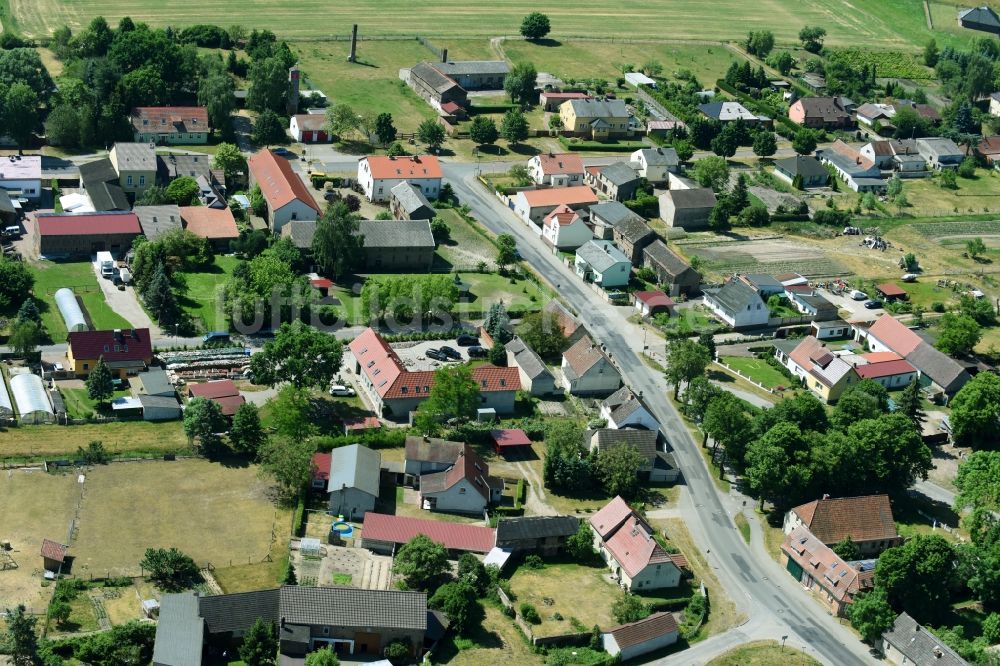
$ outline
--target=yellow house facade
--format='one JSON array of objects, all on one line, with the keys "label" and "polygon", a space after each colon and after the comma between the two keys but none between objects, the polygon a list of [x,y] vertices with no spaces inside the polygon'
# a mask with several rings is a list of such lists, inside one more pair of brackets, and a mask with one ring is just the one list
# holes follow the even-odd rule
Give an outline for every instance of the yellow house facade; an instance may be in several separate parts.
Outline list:
[{"label": "yellow house facade", "polygon": [[122,189],[134,199],[140,197],[148,187],[155,185],[157,169],[157,159],[153,147],[146,143],[124,143],[120,142],[115,144],[109,154],[109,158],[119,177],[119,183]]},{"label": "yellow house facade", "polygon": [[560,105],[559,109],[561,122],[565,132],[575,135],[584,136],[599,140],[630,136],[630,115],[626,104],[620,100],[581,99],[579,100],[569,100]]}]

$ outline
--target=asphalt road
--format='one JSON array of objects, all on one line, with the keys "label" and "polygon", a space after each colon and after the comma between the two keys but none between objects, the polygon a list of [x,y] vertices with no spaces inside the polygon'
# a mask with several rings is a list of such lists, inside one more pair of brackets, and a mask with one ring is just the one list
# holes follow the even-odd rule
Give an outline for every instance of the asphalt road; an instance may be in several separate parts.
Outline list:
[{"label": "asphalt road", "polygon": [[471,207],[475,216],[494,233],[513,233],[522,257],[543,276],[578,313],[595,338],[601,341],[633,390],[642,391],[667,440],[671,443],[688,487],[689,506],[682,506],[685,521],[734,603],[751,619],[744,626],[698,644],[695,654],[688,651],[664,659],[657,663],[699,663],[700,654],[707,659],[741,641],[741,637],[789,637],[789,644],[809,648],[827,663],[839,666],[872,663],[865,647],[853,634],[837,622],[764,552],[754,552],[744,543],[731,517],[735,507],[718,494],[696,443],[665,395],[662,379],[639,358],[628,335],[629,325],[613,307],[594,295],[568,268],[545,250],[538,236],[476,182],[467,165],[445,164],[444,172],[460,200]]}]

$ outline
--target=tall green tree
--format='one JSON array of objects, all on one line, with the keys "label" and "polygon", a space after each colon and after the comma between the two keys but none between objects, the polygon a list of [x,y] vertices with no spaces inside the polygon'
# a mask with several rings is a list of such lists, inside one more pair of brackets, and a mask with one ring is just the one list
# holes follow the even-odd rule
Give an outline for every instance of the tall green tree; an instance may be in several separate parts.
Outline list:
[{"label": "tall green tree", "polygon": [[534,99],[537,72],[533,64],[525,62],[514,65],[505,78],[504,89],[513,103],[524,105],[529,103]]},{"label": "tall green tree", "polygon": [[472,370],[466,364],[439,368],[434,374],[434,382],[431,388],[430,396],[419,405],[414,420],[414,425],[423,432],[437,434],[445,421],[452,418],[469,419],[473,418],[480,403],[480,394],[479,389],[472,377]]},{"label": "tall green tree", "polygon": [[154,583],[162,590],[168,592],[178,592],[192,587],[201,580],[199,569],[191,557],[175,548],[147,548],[140,563],[143,570]]},{"label": "tall green tree", "polygon": [[666,369],[665,374],[667,381],[674,386],[674,400],[678,399],[679,389],[682,382],[688,383],[696,377],[703,375],[711,360],[708,350],[698,343],[688,339],[679,339],[671,342],[667,348]]},{"label": "tall green tree", "polygon": [[491,145],[495,143],[499,135],[495,122],[487,116],[483,115],[478,115],[473,118],[469,128],[469,135],[471,140],[476,144],[480,146],[485,145]]},{"label": "tall green tree", "polygon": [[875,587],[884,589],[888,599],[895,609],[905,611],[922,623],[934,623],[942,618],[950,608],[950,589],[954,581],[956,556],[953,547],[940,535],[915,535],[904,544],[884,551],[879,558],[875,571]]},{"label": "tall green tree", "polygon": [[358,130],[360,126],[360,115],[349,105],[341,103],[328,108],[326,114],[326,129],[332,134],[343,140]]},{"label": "tall green tree", "polygon": [[0,310],[9,310],[14,306],[23,303],[27,299],[34,284],[34,276],[25,262],[11,260],[4,255],[0,255]]},{"label": "tall green tree", "polygon": [[451,622],[451,626],[459,635],[467,635],[480,627],[484,614],[482,608],[478,602],[475,589],[466,582],[460,581],[445,584],[438,588],[427,602],[428,607],[444,612]]},{"label": "tall green tree", "polygon": [[246,160],[237,146],[231,143],[220,143],[216,148],[216,152],[213,157],[212,168],[223,170],[227,182],[231,182],[238,173],[245,172],[247,167]]},{"label": "tall green tree", "polygon": [[425,535],[419,534],[402,546],[397,553],[393,565],[393,572],[403,577],[407,586],[411,589],[426,591],[432,589],[435,583],[441,580],[449,568],[447,553],[443,545],[433,541]]},{"label": "tall green tree", "polygon": [[902,493],[918,479],[925,479],[932,466],[932,454],[911,421],[905,415],[894,413],[860,421],[851,425],[847,432],[850,438],[856,441],[858,450],[866,452],[867,459],[864,465],[859,467],[867,472],[866,486],[895,494]]},{"label": "tall green tree", "polygon": [[966,315],[948,312],[941,316],[936,348],[949,355],[964,355],[970,353],[982,337],[982,328],[974,319]]},{"label": "tall green tree", "polygon": [[396,139],[397,132],[393,123],[393,119],[391,114],[384,112],[377,115],[375,119],[375,135],[381,145],[388,145]]},{"label": "tall green tree", "polygon": [[893,626],[897,614],[890,605],[884,588],[878,587],[870,591],[858,595],[846,611],[853,627],[869,644],[875,645],[879,643],[883,633]]},{"label": "tall green tree", "polygon": [[191,400],[184,409],[183,427],[188,440],[192,442],[197,439],[204,454],[209,457],[216,455],[222,450],[222,441],[219,434],[225,429],[226,423],[220,407],[217,403],[206,398],[198,397]]},{"label": "tall green tree", "polygon": [[17,354],[24,355],[33,352],[41,341],[43,336],[42,328],[37,322],[30,320],[16,320],[10,327],[10,331],[8,339],[8,346]]},{"label": "tall green tree", "polygon": [[30,321],[38,324],[42,323],[41,315],[36,300],[32,297],[28,297],[23,302],[19,308],[16,317],[16,321],[21,322]]},{"label": "tall green tree", "polygon": [[518,109],[511,109],[505,113],[502,119],[500,129],[500,134],[510,145],[516,145],[528,138],[529,130],[528,122],[523,113]]},{"label": "tall green tree", "polygon": [[797,131],[793,138],[792,145],[794,151],[800,155],[807,155],[812,153],[817,147],[817,139],[814,131],[804,128]]},{"label": "tall green tree", "polygon": [[248,402],[239,406],[234,415],[229,437],[234,449],[247,455],[252,459],[256,459],[260,449],[267,439],[267,435],[262,426],[257,405]]},{"label": "tall green tree", "polygon": [[616,622],[623,624],[632,623],[643,619],[649,616],[651,611],[641,598],[629,592],[625,592],[616,599],[612,605],[612,615]]},{"label": "tall green tree", "polygon": [[750,487],[759,497],[761,510],[766,499],[776,503],[793,495],[807,484],[808,479],[801,466],[794,464],[793,453],[797,450],[804,448],[803,434],[795,424],[788,422],[780,422],[750,444],[747,449],[745,477]]},{"label": "tall green tree", "polygon": [[777,151],[777,144],[774,133],[767,131],[759,131],[753,139],[752,149],[755,155],[761,158],[773,156]]},{"label": "tall green tree", "polygon": [[874,419],[889,412],[889,402],[888,393],[882,385],[872,380],[864,380],[848,387],[840,397],[830,419],[833,426],[846,431],[852,424],[865,419]]},{"label": "tall green tree", "polygon": [[515,262],[517,258],[517,252],[516,239],[510,234],[500,234],[496,240],[497,251],[496,262],[497,266],[501,272],[505,271],[507,266]]},{"label": "tall green tree", "polygon": [[601,452],[597,457],[595,467],[596,476],[609,496],[621,496],[627,499],[635,498],[641,488],[637,472],[648,462],[635,446],[624,444]]},{"label": "tall green tree", "polygon": [[534,312],[524,316],[517,328],[518,335],[526,344],[544,359],[553,362],[568,348],[568,341],[558,321],[554,321],[543,312]]},{"label": "tall green tree", "polygon": [[831,548],[837,556],[846,561],[853,561],[860,560],[862,556],[860,548],[849,535]]},{"label": "tall green tree", "polygon": [[336,281],[348,275],[358,268],[363,260],[363,251],[364,237],[359,234],[359,223],[342,202],[329,207],[317,224],[312,244],[313,257],[321,270]]},{"label": "tall green tree", "polygon": [[13,609],[7,609],[5,643],[8,649],[13,666],[40,666],[41,662],[38,652],[39,647],[36,629],[37,619],[28,614],[25,606],[21,604]]},{"label": "tall green tree", "polygon": [[317,446],[307,438],[301,439],[282,436],[280,437],[270,437],[263,445],[260,451],[261,469],[276,482],[280,495],[287,500],[295,500],[309,481],[313,473],[312,458]]},{"label": "tall green tree", "polygon": [[99,403],[105,403],[109,401],[113,395],[114,391],[114,386],[112,374],[102,356],[98,360],[85,381],[89,398]]},{"label": "tall green tree", "polygon": [[896,401],[896,411],[904,415],[912,421],[918,429],[920,428],[925,416],[922,406],[921,399],[920,386],[918,380],[914,379],[899,395]]},{"label": "tall green tree", "polygon": [[205,77],[199,82],[198,91],[198,103],[206,108],[210,127],[225,133],[231,122],[231,115],[235,107],[235,99],[234,95],[235,87],[234,81],[228,74],[220,72]]},{"label": "tall green tree", "polygon": [[826,36],[826,30],[818,26],[804,26],[800,31],[798,36],[803,48],[807,51],[814,53],[818,53],[822,50],[824,37]]},{"label": "tall green tree", "polygon": [[285,128],[277,114],[269,109],[265,109],[257,117],[254,123],[252,137],[253,142],[259,146],[266,146],[274,144],[284,143],[286,140]]},{"label": "tall green tree", "polygon": [[340,662],[336,653],[328,646],[316,650],[307,654],[305,662],[305,666],[340,666]]},{"label": "tall green tree", "polygon": [[180,206],[184,206],[197,205],[200,194],[200,187],[195,179],[190,176],[181,176],[170,182],[166,189],[166,195],[168,202]]},{"label": "tall green tree", "polygon": [[446,137],[446,133],[444,128],[440,123],[433,119],[426,119],[419,124],[417,134],[418,140],[426,145],[431,152],[436,152],[444,142]]},{"label": "tall green tree", "polygon": [[247,98],[247,107],[259,113],[266,111],[277,113],[284,113],[288,90],[288,68],[277,56],[260,60],[254,60],[251,64],[248,77],[249,81],[249,88]]},{"label": "tall green tree", "polygon": [[[727,391],[722,391],[708,404],[702,424],[706,440],[710,435],[717,446],[721,444],[728,460],[738,468],[742,468],[747,448],[754,435],[754,423],[750,413],[750,405]],[[713,447],[713,458],[715,454],[715,447]]]},{"label": "tall green tree", "polygon": [[550,21],[548,16],[539,12],[533,12],[525,16],[520,27],[520,34],[528,40],[537,40],[543,38],[549,33],[551,28]]},{"label": "tall green tree", "polygon": [[245,633],[239,651],[240,659],[248,666],[275,666],[278,652],[278,641],[274,623],[263,618],[258,618]]},{"label": "tall green tree", "polygon": [[311,326],[297,322],[282,324],[272,340],[268,341],[262,350],[251,357],[251,369],[256,382],[274,386],[287,382],[298,389],[309,387],[325,388],[339,370],[343,355],[343,344],[333,336],[322,332]]},{"label": "tall green tree", "polygon": [[950,402],[952,435],[957,445],[978,449],[998,449],[997,431],[1000,431],[1000,377],[992,373],[979,373],[962,387]]},{"label": "tall green tree", "polygon": [[26,83],[18,82],[10,86],[6,93],[4,101],[3,117],[5,125],[5,131],[17,144],[20,150],[27,145],[39,121],[38,108],[40,103],[38,94]]},{"label": "tall green tree", "polygon": [[725,159],[721,157],[706,157],[696,161],[693,170],[693,177],[698,182],[701,187],[708,187],[712,189],[716,192],[720,192],[728,185],[729,177],[729,168]]}]

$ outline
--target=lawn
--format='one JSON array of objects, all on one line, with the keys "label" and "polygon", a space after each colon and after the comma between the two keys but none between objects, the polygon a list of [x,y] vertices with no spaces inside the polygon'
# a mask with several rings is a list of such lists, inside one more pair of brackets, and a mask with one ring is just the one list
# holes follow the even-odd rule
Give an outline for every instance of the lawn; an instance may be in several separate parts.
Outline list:
[{"label": "lawn", "polygon": [[456,639],[454,633],[449,633],[441,642],[430,656],[430,664],[447,664],[451,666],[479,666],[483,664],[494,664],[539,665],[543,663],[543,656],[533,653],[510,619],[503,615],[499,608],[490,604],[484,605],[485,615],[481,628],[476,630],[466,639]]},{"label": "lawn", "polygon": [[976,177],[969,179],[957,178],[958,189],[952,190],[939,186],[937,178],[927,178],[911,180],[904,183],[904,190],[909,206],[903,210],[909,215],[932,217],[959,214],[996,212],[1000,209],[1000,175],[994,169],[976,169]]},{"label": "lawn", "polygon": [[447,224],[450,231],[450,240],[440,245],[437,252],[440,257],[452,265],[475,266],[482,260],[492,265],[496,257],[496,248],[491,241],[468,222],[461,218],[458,212],[453,209],[442,208],[436,211],[436,216]]},{"label": "lawn", "polygon": [[[616,584],[609,579],[606,567],[590,567],[572,563],[548,563],[541,569],[530,569],[524,566],[519,567],[510,580],[512,590],[517,597],[516,604],[528,603],[534,605],[543,621],[532,628],[536,636],[545,636],[569,633],[574,631],[570,618],[575,617],[588,629],[596,625],[607,628],[617,625],[611,614],[611,606],[620,593]],[[564,619],[555,619],[557,614]]]},{"label": "lawn", "polygon": [[710,666],[818,666],[819,662],[800,651],[788,646],[783,648],[777,641],[756,641],[733,649],[707,663]]},{"label": "lawn", "polygon": [[[666,320],[659,318],[653,320],[664,333],[676,332],[689,333],[713,332],[721,326],[720,322],[709,315],[707,309],[701,306],[690,306],[692,307],[676,308],[675,315]],[[665,325],[660,327],[660,323],[666,321]]]},{"label": "lawn", "polygon": [[789,386],[792,382],[779,371],[770,365],[765,360],[749,357],[722,357],[722,361],[751,379],[761,384],[767,388],[775,388],[779,386]]},{"label": "lawn", "polygon": [[226,594],[272,588],[278,586],[284,573],[286,557],[282,556],[274,556],[271,562],[259,562],[218,568],[213,571],[213,576]]},{"label": "lawn", "polygon": [[922,307],[925,311],[929,311],[934,303],[948,304],[953,301],[957,301],[958,297],[951,288],[938,286],[934,278],[926,278],[910,283],[904,283],[900,285],[907,292],[909,301],[913,304]]},{"label": "lawn", "polygon": [[63,262],[42,261],[31,263],[35,277],[34,294],[40,301],[39,306],[44,324],[53,342],[64,342],[67,334],[66,326],[55,302],[55,292],[64,287],[71,288],[82,303],[85,311],[95,329],[131,328],[131,324],[116,313],[107,305],[91,263],[87,262]]},{"label": "lawn", "polygon": [[232,256],[216,256],[211,270],[183,274],[188,289],[180,301],[182,308],[194,318],[198,320],[199,331],[228,330],[228,322],[220,307],[220,297],[227,281],[240,260]]},{"label": "lawn", "polygon": [[[70,389],[66,388],[60,388],[60,392],[63,398],[69,417],[77,419],[81,418],[85,418],[99,411],[97,402],[89,397],[87,389],[85,388]],[[132,394],[128,390],[114,391],[112,400],[122,397],[128,397]],[[110,407],[110,403],[106,403],[100,413],[108,414],[112,411]]]},{"label": "lawn", "polygon": [[139,562],[147,548],[176,547],[190,556],[202,567],[210,563],[219,568],[241,564],[263,562],[268,555],[278,560],[286,547],[284,538],[290,526],[290,511],[274,506],[271,484],[260,478],[257,467],[230,467],[200,459],[166,462],[119,463],[92,468],[87,472],[83,500],[77,523],[77,535],[73,543],[74,573],[78,575],[139,575]]},{"label": "lawn", "polygon": [[138,421],[124,421],[108,423],[68,426],[48,425],[26,426],[0,430],[0,459],[35,459],[73,456],[78,448],[92,441],[100,441],[107,452],[115,454],[139,454],[184,453],[190,450],[180,421],[157,423]]}]

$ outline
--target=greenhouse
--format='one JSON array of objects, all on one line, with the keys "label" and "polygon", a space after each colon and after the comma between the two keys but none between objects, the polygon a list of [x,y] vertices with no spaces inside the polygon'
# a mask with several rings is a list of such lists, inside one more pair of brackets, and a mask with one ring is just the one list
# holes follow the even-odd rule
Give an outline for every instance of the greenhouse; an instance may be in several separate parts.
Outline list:
[{"label": "greenhouse", "polygon": [[5,385],[2,376],[0,376],[0,419],[7,419],[12,418],[14,414],[12,402]]},{"label": "greenhouse", "polygon": [[42,380],[39,376],[28,373],[13,375],[10,379],[10,388],[20,416],[20,422],[29,424],[50,423],[54,421],[54,414]]},{"label": "greenhouse", "polygon": [[69,332],[76,332],[90,330],[74,293],[70,288],[62,288],[55,292],[55,300],[64,321]]}]

